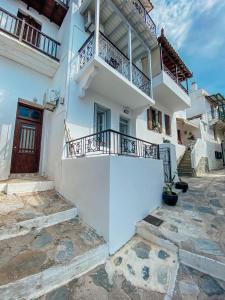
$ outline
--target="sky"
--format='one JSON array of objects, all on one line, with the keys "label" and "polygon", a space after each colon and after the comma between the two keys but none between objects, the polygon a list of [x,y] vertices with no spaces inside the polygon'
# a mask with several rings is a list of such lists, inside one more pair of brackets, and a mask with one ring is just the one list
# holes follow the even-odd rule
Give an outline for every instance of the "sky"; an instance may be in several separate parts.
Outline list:
[{"label": "sky", "polygon": [[152,0],[154,7],[151,15],[157,26],[158,35],[163,26],[165,34],[185,63],[193,73],[194,76],[190,82],[196,81],[199,87],[205,89],[210,94],[221,93],[225,96],[225,0]]}]

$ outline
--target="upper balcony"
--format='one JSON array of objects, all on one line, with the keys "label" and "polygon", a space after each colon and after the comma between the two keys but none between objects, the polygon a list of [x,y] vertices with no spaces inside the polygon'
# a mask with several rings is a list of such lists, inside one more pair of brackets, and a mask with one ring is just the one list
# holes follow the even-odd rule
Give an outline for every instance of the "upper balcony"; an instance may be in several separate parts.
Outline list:
[{"label": "upper balcony", "polygon": [[59,26],[61,26],[66,14],[69,7],[69,4],[70,0],[44,0],[40,1],[34,0],[21,0],[27,4],[28,9],[31,7],[46,17],[52,22],[53,22]]},{"label": "upper balcony", "polygon": [[116,6],[110,1],[106,6],[104,2],[97,0],[93,8],[93,1],[91,5],[93,12],[89,11],[88,17],[90,21],[88,25],[86,24],[87,31],[92,32],[89,37],[78,51],[77,60],[76,81],[80,87],[80,97],[84,97],[87,89],[91,89],[102,95],[106,98],[134,110],[143,109],[155,103],[151,98],[152,92],[151,67],[151,55],[148,47],[131,27],[124,18],[124,16],[115,14],[113,18],[120,24],[117,30],[112,27],[106,10],[113,10]]},{"label": "upper balcony", "polygon": [[[169,42],[164,35],[163,29],[161,35],[158,39],[159,43],[159,47],[153,50],[152,54],[153,68],[153,86],[155,99],[168,108],[172,109],[173,111],[177,111],[186,109],[190,107],[191,101],[189,96],[188,83],[188,79],[193,76],[182,60]],[[183,84],[186,83],[186,86]]]},{"label": "upper balcony", "polygon": [[217,95],[207,96],[206,95],[207,100],[212,104],[211,109],[211,110],[208,114],[208,120],[210,125],[212,126],[216,126],[217,128],[224,129],[225,127],[225,98],[220,94],[215,94]]},{"label": "upper balcony", "polygon": [[[124,25],[121,16],[129,23],[139,36],[146,44],[150,49],[158,44],[157,43],[156,26],[150,15],[150,11],[154,8],[150,0],[126,0],[128,1],[120,0],[101,0],[102,25],[107,28],[110,28],[112,32],[117,30],[119,34]],[[94,9],[94,0],[81,0],[82,6],[81,4],[80,12],[86,17],[89,13],[93,15]],[[114,44],[116,44],[114,40]]]},{"label": "upper balcony", "polygon": [[45,34],[34,27],[27,23],[23,20],[13,15],[0,7],[0,55],[4,56],[15,61],[35,70],[50,77],[54,76],[55,73],[58,67],[60,43]]}]

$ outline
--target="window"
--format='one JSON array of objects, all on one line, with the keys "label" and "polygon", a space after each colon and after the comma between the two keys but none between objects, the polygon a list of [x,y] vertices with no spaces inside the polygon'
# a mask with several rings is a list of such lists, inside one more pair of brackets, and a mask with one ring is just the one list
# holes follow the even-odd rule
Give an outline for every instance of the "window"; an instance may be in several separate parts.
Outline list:
[{"label": "window", "polygon": [[39,122],[43,121],[42,120],[42,113],[41,111],[34,108],[29,107],[25,106],[23,106],[19,104],[18,111],[18,116],[22,118],[29,119]]},{"label": "window", "polygon": [[171,135],[171,123],[170,116],[166,114],[164,115],[165,121],[165,131],[166,135]]},{"label": "window", "polygon": [[149,130],[153,130],[160,133],[162,132],[162,112],[152,108],[151,108],[147,110],[147,125]]},{"label": "window", "polygon": [[110,128],[110,114],[111,116],[110,110],[104,107],[97,104],[95,104],[95,122],[94,126],[95,128],[95,132],[100,132],[106,130]]}]

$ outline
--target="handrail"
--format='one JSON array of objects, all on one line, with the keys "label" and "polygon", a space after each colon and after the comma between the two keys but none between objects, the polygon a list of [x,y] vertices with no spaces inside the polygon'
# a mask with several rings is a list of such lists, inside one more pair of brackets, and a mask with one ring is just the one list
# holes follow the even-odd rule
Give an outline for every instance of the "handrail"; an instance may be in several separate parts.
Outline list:
[{"label": "handrail", "polygon": [[[129,61],[130,61],[128,57],[114,44],[111,40],[100,31],[100,35],[101,35],[115,48],[119,51],[121,55]],[[95,32],[92,32],[91,34],[80,48],[78,51],[79,54],[85,47],[87,45],[94,35]],[[132,62],[132,64],[146,79],[150,81],[150,78],[145,74]]]},{"label": "handrail", "polygon": [[58,48],[60,45],[60,43],[39,30],[33,26],[29,24],[23,19],[21,19],[0,7],[0,30],[27,44],[32,47],[41,52],[58,61]]},{"label": "handrail", "polygon": [[159,159],[159,145],[151,143],[111,129],[106,130],[102,131],[73,140],[66,142],[67,148],[67,153],[68,157],[81,157],[93,155],[119,155],[135,157],[150,158],[155,159]]},{"label": "handrail", "polygon": [[120,132],[112,129],[108,129],[106,130],[105,130],[98,132],[88,135],[78,138],[68,141],[65,143],[69,143],[77,141],[81,139],[82,138],[87,138],[92,136],[95,135],[103,134],[107,132],[110,132],[122,135],[125,137],[130,138],[146,143],[156,146],[158,146],[158,144],[156,144],[149,142],[145,140],[140,139],[126,134]]}]

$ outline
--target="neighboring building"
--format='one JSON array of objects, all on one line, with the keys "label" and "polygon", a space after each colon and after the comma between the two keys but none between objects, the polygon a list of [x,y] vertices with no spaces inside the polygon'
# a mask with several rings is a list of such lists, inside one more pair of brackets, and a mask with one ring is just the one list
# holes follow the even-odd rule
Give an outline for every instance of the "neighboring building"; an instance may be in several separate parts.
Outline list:
[{"label": "neighboring building", "polygon": [[210,96],[206,91],[197,87],[196,83],[193,83],[192,87],[191,98],[191,107],[186,110],[186,114],[177,118],[177,122],[178,134],[177,157],[180,162],[179,168],[178,168],[180,175],[200,175],[208,171],[222,168],[225,164],[225,149],[224,145],[225,139],[225,98],[220,94]]},{"label": "neighboring building", "polygon": [[0,179],[7,179],[11,173],[38,173],[53,180],[57,191],[77,206],[81,218],[103,235],[109,246],[109,252],[113,253],[129,240],[134,233],[136,223],[161,204],[161,196],[164,180],[169,181],[177,169],[176,162],[175,146],[177,139],[176,112],[190,107],[191,100],[188,94],[188,87],[182,86],[192,75],[179,56],[162,33],[158,40],[156,34],[156,27],[149,14],[153,8],[150,1],[95,0],[71,1],[61,0],[33,1],[2,0],[0,11],[0,101],[1,105],[0,126]]}]

